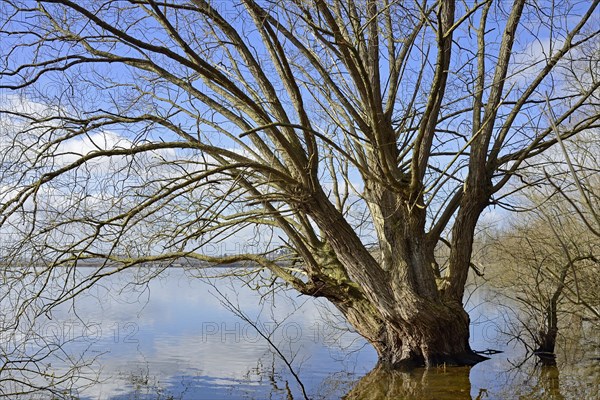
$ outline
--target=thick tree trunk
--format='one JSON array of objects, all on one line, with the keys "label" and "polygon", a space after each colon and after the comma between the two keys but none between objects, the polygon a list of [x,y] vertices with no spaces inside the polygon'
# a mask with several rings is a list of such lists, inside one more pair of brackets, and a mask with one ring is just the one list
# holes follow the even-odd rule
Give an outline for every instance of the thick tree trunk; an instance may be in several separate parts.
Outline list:
[{"label": "thick tree trunk", "polygon": [[[474,365],[486,358],[474,353],[469,346],[469,319],[465,311],[449,309],[442,314],[438,312],[433,315],[430,310],[425,311],[421,320],[416,320],[410,325],[401,324],[397,326],[393,323],[388,324],[382,332],[382,341],[374,345],[378,352],[380,364],[393,368],[409,366],[463,365]],[[437,307],[439,311],[443,307]]]},{"label": "thick tree trunk", "polygon": [[335,304],[355,329],[372,344],[378,353],[380,365],[394,369],[405,367],[447,365],[472,365],[487,358],[474,353],[469,346],[469,318],[462,306],[461,299],[439,296],[431,263],[433,259],[433,246],[428,246],[424,237],[423,223],[424,215],[419,210],[407,209],[399,197],[390,200],[386,196],[371,194],[373,200],[385,205],[377,207],[380,218],[375,221],[384,225],[378,229],[381,244],[389,245],[388,254],[383,254],[385,269],[365,248],[356,234],[338,211],[334,209],[323,192],[314,194],[314,202],[305,203],[328,239],[329,250],[322,249],[331,257],[322,257],[321,272],[310,278],[316,289],[308,294],[326,297]]},{"label": "thick tree trunk", "polygon": [[[379,355],[379,367],[397,369],[425,366],[452,365],[473,365],[488,358],[472,352],[469,343],[469,317],[460,304],[445,304],[440,302],[416,301],[411,304],[401,304],[402,311],[397,318],[389,318],[394,313],[387,310],[380,310],[369,304],[364,299],[337,305],[357,331],[373,345]],[[410,315],[406,310],[411,310]]]}]

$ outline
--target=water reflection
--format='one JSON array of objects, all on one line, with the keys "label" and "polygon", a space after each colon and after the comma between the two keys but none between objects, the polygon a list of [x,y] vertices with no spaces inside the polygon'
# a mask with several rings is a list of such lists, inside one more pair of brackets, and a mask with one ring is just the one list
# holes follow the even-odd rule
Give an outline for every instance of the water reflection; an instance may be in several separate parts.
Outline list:
[{"label": "water reflection", "polygon": [[[135,278],[130,275],[107,281],[86,296],[53,312],[50,319],[38,321],[37,334],[57,339],[70,360],[93,364],[93,368],[81,372],[97,383],[70,393],[80,400],[174,399],[302,399],[303,395],[288,366],[254,330],[254,323],[267,333],[300,378],[311,399],[524,399],[593,399],[600,390],[600,369],[598,359],[598,332],[579,325],[579,333],[564,331],[574,340],[561,342],[564,349],[554,366],[544,366],[534,357],[525,359],[523,348],[507,346],[501,336],[502,320],[493,304],[487,302],[485,289],[470,297],[469,308],[473,323],[472,345],[475,349],[500,348],[505,351],[472,368],[438,368],[391,372],[377,367],[375,353],[360,337],[349,331],[326,304],[282,292],[261,304],[254,290],[228,280],[221,281],[219,287],[232,303],[240,307],[252,323],[239,319],[223,308],[218,298],[209,293],[212,287],[196,279],[191,280],[183,270],[170,270],[167,274],[145,286],[133,287],[123,284]],[[57,361],[42,367],[57,377],[67,366]]]},{"label": "water reflection", "polygon": [[[404,399],[409,400],[434,399],[447,400],[471,399],[471,384],[469,379],[470,367],[438,368],[427,369],[421,368],[409,371],[391,371],[378,366],[358,381],[356,385],[343,399],[348,400],[379,400]],[[487,393],[485,389],[481,389],[478,399]]]},{"label": "water reflection", "polygon": [[559,370],[556,365],[556,363],[551,363],[549,364],[542,362],[535,375],[537,375],[539,379],[532,378],[536,383],[531,389],[529,393],[523,395],[522,397],[529,399],[546,399],[561,400],[565,399],[560,390],[560,383]]},{"label": "water reflection", "polygon": [[[589,368],[586,373],[580,371],[581,375],[572,375],[573,371],[565,366],[567,372],[562,381],[559,368],[555,365],[545,365],[535,360],[528,360],[520,366],[501,370],[491,371],[484,365],[471,368],[450,368],[418,369],[404,372],[392,371],[377,367],[358,381],[352,390],[343,399],[348,400],[370,400],[403,399],[407,400],[432,399],[446,399],[450,400],[469,399],[507,399],[538,400],[595,399],[599,392],[598,375],[597,369],[594,375],[587,375],[592,372]],[[495,379],[488,379],[482,382],[479,375],[491,374],[495,375]]]}]

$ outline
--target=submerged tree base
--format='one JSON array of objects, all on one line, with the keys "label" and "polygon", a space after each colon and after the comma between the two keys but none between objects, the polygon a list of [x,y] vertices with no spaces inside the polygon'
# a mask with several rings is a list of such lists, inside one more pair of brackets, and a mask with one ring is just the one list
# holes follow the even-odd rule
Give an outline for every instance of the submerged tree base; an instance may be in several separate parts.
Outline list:
[{"label": "submerged tree base", "polygon": [[556,358],[556,354],[552,352],[546,352],[537,350],[533,352],[544,366],[553,366],[557,365]]},{"label": "submerged tree base", "polygon": [[422,357],[409,358],[393,362],[386,359],[380,359],[377,364],[377,368],[389,371],[395,371],[393,370],[403,371],[410,370],[415,368],[449,366],[456,367],[473,366],[481,362],[489,359],[490,358],[472,351],[458,354],[442,355],[431,355],[426,359]]},{"label": "submerged tree base", "polygon": [[472,366],[489,358],[473,351],[469,344],[470,328],[470,320],[468,314],[459,303],[451,302],[434,302],[416,298],[410,305],[408,301],[404,302],[405,308],[396,310],[395,318],[384,318],[380,316],[368,315],[363,311],[359,320],[346,312],[347,318],[373,346],[378,354],[378,364],[381,368],[389,370],[405,370],[419,367],[456,366]]}]

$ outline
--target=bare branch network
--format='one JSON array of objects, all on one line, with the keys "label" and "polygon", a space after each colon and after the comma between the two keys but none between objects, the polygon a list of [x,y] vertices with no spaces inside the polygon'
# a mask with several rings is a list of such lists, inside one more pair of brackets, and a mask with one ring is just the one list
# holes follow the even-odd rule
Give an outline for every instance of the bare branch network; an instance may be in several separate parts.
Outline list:
[{"label": "bare branch network", "polygon": [[[513,192],[508,186],[530,161],[556,144],[599,126],[599,48],[598,1],[559,1],[550,8],[526,0],[504,1],[268,1],[8,1],[1,3],[0,120],[0,228],[6,281],[34,277],[32,284],[22,288],[23,309],[37,303],[40,311],[73,297],[106,276],[135,265],[186,258],[217,264],[247,262],[306,295],[327,297],[376,348],[382,361],[392,365],[476,362],[468,344],[468,316],[461,307],[477,222],[488,205],[503,205]],[[447,268],[440,268],[433,251],[439,242],[449,243],[450,253]],[[206,252],[211,245],[237,242],[249,245],[223,245],[246,251]],[[81,273],[77,264],[96,259],[94,270]]]}]

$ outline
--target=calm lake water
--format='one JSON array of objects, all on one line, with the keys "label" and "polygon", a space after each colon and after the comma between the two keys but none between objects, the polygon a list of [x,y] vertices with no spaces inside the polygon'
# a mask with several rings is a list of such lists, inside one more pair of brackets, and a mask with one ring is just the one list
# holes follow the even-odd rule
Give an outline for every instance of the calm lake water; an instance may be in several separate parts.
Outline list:
[{"label": "calm lake water", "polygon": [[[598,332],[584,323],[563,339],[557,367],[542,367],[534,357],[527,359],[523,348],[513,343],[507,345],[505,317],[487,289],[481,287],[470,296],[467,302],[472,321],[472,347],[477,350],[492,348],[505,351],[472,368],[439,368],[390,373],[374,370],[377,355],[359,336],[349,331],[328,303],[283,292],[260,297],[256,292],[236,281],[221,279],[215,282],[218,289],[199,279],[192,279],[183,269],[169,269],[147,285],[133,286],[124,284],[131,280],[131,271],[109,279],[75,302],[62,306],[37,325],[38,334],[62,343],[61,355],[43,360],[45,371],[59,377],[69,363],[91,363],[90,367],[80,369],[75,398],[112,400],[145,399],[304,399],[303,390],[310,399],[595,399],[600,391],[600,365],[598,347]],[[224,305],[222,296],[243,314],[242,319]]]}]

